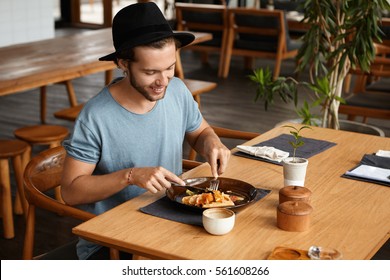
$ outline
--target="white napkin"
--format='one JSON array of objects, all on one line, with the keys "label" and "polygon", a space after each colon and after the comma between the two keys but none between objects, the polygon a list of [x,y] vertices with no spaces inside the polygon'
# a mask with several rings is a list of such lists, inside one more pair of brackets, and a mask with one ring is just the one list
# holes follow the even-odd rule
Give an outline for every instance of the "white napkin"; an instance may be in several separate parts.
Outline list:
[{"label": "white napkin", "polygon": [[386,157],[390,157],[390,151],[384,150],[379,150],[374,154],[377,156]]},{"label": "white napkin", "polygon": [[237,148],[239,151],[258,157],[264,158],[272,161],[281,162],[281,161],[289,156],[289,153],[275,148],[273,147],[263,146],[259,147],[249,146],[238,145]]},{"label": "white napkin", "polygon": [[360,166],[356,168],[351,171],[347,171],[346,174],[352,176],[364,178],[368,179],[372,179],[385,182],[390,183],[390,169],[381,168],[372,166],[364,165],[360,165]]}]

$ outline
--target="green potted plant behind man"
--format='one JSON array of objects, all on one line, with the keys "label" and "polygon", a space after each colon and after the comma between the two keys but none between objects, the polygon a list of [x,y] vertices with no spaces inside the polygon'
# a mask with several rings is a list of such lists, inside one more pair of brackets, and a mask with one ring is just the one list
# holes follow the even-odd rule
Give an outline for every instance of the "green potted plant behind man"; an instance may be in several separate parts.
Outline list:
[{"label": "green potted plant behind man", "polygon": [[280,77],[275,80],[272,79],[272,74],[269,69],[256,69],[249,78],[257,84],[256,100],[260,99],[264,101],[265,109],[274,102],[274,96],[278,95],[285,102],[294,101],[296,108],[298,103],[298,86],[308,87],[314,95],[312,101],[304,101],[302,108],[296,109],[303,122],[307,124],[314,124],[311,109],[320,105],[322,110],[321,125],[325,127],[339,129],[339,120],[338,111],[340,102],[344,102],[342,95],[344,81],[351,68],[360,68],[364,71],[369,71],[371,62],[375,59],[375,40],[381,41],[379,28],[382,10],[390,10],[390,3],[386,0],[304,0],[303,5],[304,17],[303,21],[308,25],[308,30],[302,38],[303,44],[297,55],[297,72],[302,71],[308,67],[310,82],[299,82],[291,77]]}]

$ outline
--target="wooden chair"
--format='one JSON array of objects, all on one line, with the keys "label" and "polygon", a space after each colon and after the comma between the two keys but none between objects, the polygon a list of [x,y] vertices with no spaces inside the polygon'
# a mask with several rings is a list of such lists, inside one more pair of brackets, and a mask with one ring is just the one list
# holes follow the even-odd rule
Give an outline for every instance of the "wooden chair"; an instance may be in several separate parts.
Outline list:
[{"label": "wooden chair", "polygon": [[[359,116],[363,118],[362,120],[365,124],[368,118],[390,119],[390,92],[383,92],[375,90],[368,90],[364,89],[362,90],[355,90],[351,93],[344,96],[346,103],[339,106],[339,114],[345,114],[348,116],[348,120],[355,120]],[[366,73],[360,73],[357,81],[366,80],[370,74]],[[362,85],[355,87],[355,89],[362,88]],[[375,76],[381,72],[376,72]]]},{"label": "wooden chair", "polygon": [[225,61],[222,73],[222,77],[227,78],[229,73],[230,64],[232,55],[243,56],[246,60],[246,69],[253,69],[253,58],[260,58],[275,59],[273,77],[277,78],[280,73],[281,64],[283,60],[295,57],[301,44],[299,41],[293,40],[289,37],[285,16],[283,11],[279,10],[254,9],[250,8],[233,8],[228,10],[228,14],[229,28],[227,44],[225,51]]},{"label": "wooden chair", "polygon": [[[380,23],[380,28],[383,33],[381,37],[382,42],[378,42],[374,43],[375,48],[377,57],[371,67],[371,74],[365,73],[362,75],[356,75],[356,78],[354,92],[357,92],[366,90],[371,90],[376,91],[379,87],[379,91],[389,91],[389,87],[384,87],[378,86],[378,82],[381,78],[380,76],[383,76],[383,72],[390,72],[390,65],[388,62],[388,58],[390,54],[390,18],[383,17]],[[350,74],[347,80],[346,88],[346,92],[349,92],[351,80]],[[351,74],[361,74],[358,69]],[[375,76],[374,73],[380,70],[379,76]],[[387,78],[390,76],[385,74]]]},{"label": "wooden chair", "polygon": [[6,139],[0,141],[0,202],[1,208],[0,213],[2,214],[3,226],[3,234],[4,238],[9,239],[14,238],[15,235],[13,218],[12,201],[10,177],[9,161],[12,160],[12,162],[17,189],[15,204],[15,214],[27,214],[27,203],[24,198],[23,179],[24,160],[26,159],[26,153],[29,147],[28,143],[18,140],[4,140]]},{"label": "wooden chair", "polygon": [[385,57],[390,53],[390,48],[386,46],[376,44],[377,56],[370,68],[370,72],[365,73],[358,69],[350,71],[350,75],[355,75],[355,85],[352,93],[347,93],[344,97],[346,101],[346,104],[340,104],[339,109],[339,113],[348,115],[348,120],[355,120],[357,116],[361,116],[363,118],[363,122],[366,123],[368,118],[390,119],[390,93],[389,89],[375,89],[368,86],[370,82],[372,87],[372,85],[383,79],[390,79],[390,58]]},{"label": "wooden chair", "polygon": [[[26,168],[24,174],[24,178],[25,194],[29,205],[28,209],[25,235],[23,253],[23,259],[32,259],[33,256],[35,225],[35,209],[38,208],[44,209],[55,213],[59,215],[59,219],[64,216],[74,218],[83,221],[85,221],[95,216],[95,215],[65,204],[52,198],[50,192],[60,185],[64,160],[66,152],[63,147],[56,147],[44,151],[31,159]],[[111,249],[111,258],[118,258],[118,251]]]},{"label": "wooden chair", "polygon": [[[83,221],[87,221],[96,215],[65,204],[57,200],[53,199],[51,193],[56,187],[60,185],[64,161],[66,153],[64,147],[55,147],[42,152],[30,160],[25,170],[24,177],[25,195],[29,205],[27,215],[26,227],[23,252],[23,259],[33,259],[35,224],[35,212],[36,208],[44,209],[55,213],[59,215],[59,219],[62,217],[71,217]],[[188,160],[183,160],[183,169],[188,170],[200,165],[202,163]],[[119,254],[118,250],[110,249],[110,254],[112,259],[119,259]],[[75,246],[75,241],[69,244]]]},{"label": "wooden chair", "polygon": [[192,3],[182,3],[176,2],[175,4],[177,25],[177,30],[181,31],[185,30],[189,31],[206,32],[213,34],[213,39],[206,42],[186,47],[186,49],[202,52],[202,63],[208,63],[208,53],[212,52],[220,54],[220,58],[218,72],[218,76],[221,76],[221,72],[223,68],[224,60],[224,46],[226,45],[228,28],[227,23],[227,9],[225,4],[219,5]]},{"label": "wooden chair", "polygon": [[[286,12],[287,13],[292,12],[296,13],[297,11],[301,16],[304,12],[304,11],[301,6],[305,0],[286,1],[280,0],[282,1],[274,0],[274,9],[278,10],[282,10]],[[288,20],[288,32],[291,38],[298,39],[304,35],[308,29],[308,25],[297,20],[295,21]],[[262,4],[261,6],[262,8],[266,7],[266,3],[265,5],[264,2],[268,2],[268,0],[261,0]]]},{"label": "wooden chair", "polygon": [[364,93],[353,94],[345,98],[346,100],[346,104],[340,104],[339,110],[339,114],[344,114],[348,115],[348,120],[355,120],[357,116],[363,117],[363,122],[366,123],[368,118],[390,119],[390,93],[372,92],[362,92]]},{"label": "wooden chair", "polygon": [[383,44],[387,46],[390,46],[390,18],[386,17],[388,18],[383,17],[381,21],[381,25],[380,27],[383,33],[384,33],[382,37]]}]

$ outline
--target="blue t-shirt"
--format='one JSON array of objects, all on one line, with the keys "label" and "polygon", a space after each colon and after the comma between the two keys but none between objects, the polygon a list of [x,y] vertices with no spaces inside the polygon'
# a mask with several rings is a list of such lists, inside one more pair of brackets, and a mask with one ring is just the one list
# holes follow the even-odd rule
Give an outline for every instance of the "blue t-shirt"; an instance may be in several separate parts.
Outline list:
[{"label": "blue t-shirt", "polygon": [[[64,142],[64,146],[69,156],[80,161],[97,164],[93,174],[97,175],[111,173],[123,169],[134,167],[142,167],[161,166],[178,175],[182,173],[182,150],[185,133],[196,130],[202,122],[202,117],[197,104],[194,100],[191,93],[180,79],[174,77],[170,82],[164,98],[156,102],[154,108],[147,113],[143,114],[132,113],[115,101],[107,87],[85,104],[76,121],[73,133],[70,139]],[[145,189],[133,185],[126,188],[112,196],[102,201],[78,206],[82,209],[98,215],[120,204],[145,192]],[[81,238],[77,250],[80,259],[86,259],[100,247]]]}]

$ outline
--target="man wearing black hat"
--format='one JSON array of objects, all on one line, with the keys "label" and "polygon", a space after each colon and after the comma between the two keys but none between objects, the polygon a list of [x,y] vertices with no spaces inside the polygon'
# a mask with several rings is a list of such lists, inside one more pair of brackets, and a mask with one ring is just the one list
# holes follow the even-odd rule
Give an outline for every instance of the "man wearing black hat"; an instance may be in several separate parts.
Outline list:
[{"label": "man wearing black hat", "polygon": [[[69,205],[76,205],[85,210],[96,214],[100,214],[126,201],[147,191],[154,193],[165,190],[171,186],[171,182],[185,184],[177,175],[182,173],[181,161],[184,137],[193,148],[210,162],[212,176],[216,177],[223,173],[226,168],[231,152],[223,145],[218,137],[203,118],[191,94],[182,81],[173,75],[176,61],[176,49],[194,41],[194,35],[185,32],[174,33],[155,2],[127,6],[115,15],[112,29],[115,52],[99,59],[114,61],[124,73],[124,77],[116,79],[86,104],[76,121],[72,137],[63,144],[67,152],[62,183],[62,197]],[[84,259],[93,258],[103,249],[97,245],[80,239],[77,248],[79,258]]]}]

